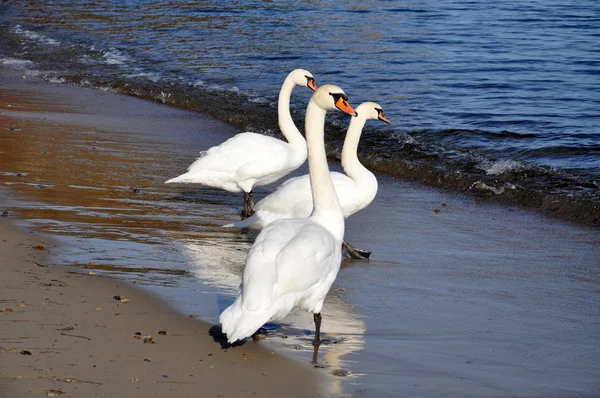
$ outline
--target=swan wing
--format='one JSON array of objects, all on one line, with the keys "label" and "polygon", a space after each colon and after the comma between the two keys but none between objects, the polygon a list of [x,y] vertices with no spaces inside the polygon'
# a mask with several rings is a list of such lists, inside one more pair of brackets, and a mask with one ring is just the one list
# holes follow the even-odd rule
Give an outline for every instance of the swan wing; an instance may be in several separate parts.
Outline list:
[{"label": "swan wing", "polygon": [[332,237],[323,227],[308,220],[294,219],[275,222],[266,227],[258,236],[248,256],[243,276],[242,295],[245,311],[256,311],[270,308],[278,298],[288,293],[306,291],[319,282],[323,276],[328,274],[332,267],[324,263],[331,259],[331,253],[339,250],[339,246]]},{"label": "swan wing", "polygon": [[[298,177],[290,178],[283,183],[272,193],[264,198],[256,204],[254,208],[256,212],[269,212],[271,217],[279,216],[281,218],[306,218],[311,214],[313,207],[313,202],[310,185],[310,180],[308,175],[303,175]],[[354,209],[358,206],[353,203],[357,197],[361,195],[353,179],[342,173],[336,172],[330,173],[341,206],[344,211],[345,218],[352,213],[350,209]],[[348,207],[348,215],[346,209]]]},{"label": "swan wing", "polygon": [[212,147],[202,154],[203,155],[188,167],[189,172],[204,170],[209,170],[223,172],[234,172],[244,165],[261,159],[265,160],[277,155],[282,149],[286,149],[287,144],[280,140],[260,134],[252,133],[240,133],[219,145]]},{"label": "swan wing", "polygon": [[254,209],[256,212],[265,211],[289,218],[305,218],[309,216],[312,210],[313,206],[310,185],[310,181],[307,174],[299,177],[290,178],[280,185],[275,191],[264,198],[255,205]]}]

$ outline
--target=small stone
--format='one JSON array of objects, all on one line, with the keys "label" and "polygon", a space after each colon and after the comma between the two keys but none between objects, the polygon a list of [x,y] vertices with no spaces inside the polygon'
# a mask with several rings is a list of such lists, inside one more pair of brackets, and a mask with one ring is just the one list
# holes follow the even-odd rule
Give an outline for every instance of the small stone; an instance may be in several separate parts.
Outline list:
[{"label": "small stone", "polygon": [[88,274],[88,275],[93,276],[97,275],[95,274],[97,273],[93,271],[89,271]]},{"label": "small stone", "polygon": [[301,350],[302,348],[302,347],[298,345],[293,348],[296,350]]},{"label": "small stone", "polygon": [[32,355],[32,353],[30,351],[26,350],[22,350],[19,352],[23,355]]},{"label": "small stone", "polygon": [[161,330],[157,333],[160,335],[167,335],[167,331],[165,330]]},{"label": "small stone", "polygon": [[146,335],[148,336],[143,336],[143,343],[146,344],[155,344],[155,342],[152,336]]},{"label": "small stone", "polygon": [[128,303],[129,301],[130,300],[126,298],[122,298],[120,299],[121,303]]},{"label": "small stone", "polygon": [[8,217],[9,213],[6,211],[4,211],[0,216],[1,217]]},{"label": "small stone", "polygon": [[341,377],[345,377],[351,374],[351,372],[347,370],[339,369],[337,370],[336,370],[332,373],[334,376]]}]

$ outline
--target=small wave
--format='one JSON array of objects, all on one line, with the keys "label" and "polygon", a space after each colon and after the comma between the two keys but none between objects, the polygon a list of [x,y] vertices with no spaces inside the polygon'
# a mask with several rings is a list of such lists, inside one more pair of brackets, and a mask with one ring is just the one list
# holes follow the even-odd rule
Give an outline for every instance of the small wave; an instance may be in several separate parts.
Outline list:
[{"label": "small wave", "polygon": [[11,68],[20,69],[24,69],[29,66],[34,64],[33,63],[33,62],[28,60],[24,60],[12,58],[1,58],[0,61],[1,64],[7,66]]},{"label": "small wave", "polygon": [[155,83],[160,82],[161,78],[158,74],[151,72],[137,72],[125,76],[128,78],[145,78]]},{"label": "small wave", "polygon": [[45,44],[55,46],[60,45],[60,42],[35,32],[28,30],[24,29],[19,25],[17,24],[14,29],[14,33],[21,35],[25,37],[30,40],[37,42],[41,44]]},{"label": "small wave", "polygon": [[161,91],[160,94],[159,94],[155,97],[164,104],[172,97],[172,94],[170,93]]},{"label": "small wave", "polygon": [[270,103],[270,101],[266,98],[257,96],[249,99],[249,101],[253,103],[264,104]]},{"label": "small wave", "polygon": [[60,84],[64,83],[67,81],[65,79],[61,77],[51,76],[47,76],[46,75],[45,80],[51,83],[55,83]]},{"label": "small wave", "polygon": [[503,160],[494,162],[486,161],[476,167],[484,171],[489,175],[499,175],[511,172],[515,172],[523,170],[526,166],[522,163],[517,161],[511,160]]},{"label": "small wave", "polygon": [[408,134],[400,133],[395,133],[395,132],[390,134],[390,138],[397,141],[397,142],[403,146],[408,145],[415,145],[417,144],[417,140],[412,136]]},{"label": "small wave", "polygon": [[505,183],[497,187],[489,185],[481,181],[477,181],[472,184],[470,188],[471,190],[486,191],[492,192],[497,195],[501,195],[507,190],[515,190],[516,188],[515,184]]},{"label": "small wave", "polygon": [[98,90],[110,93],[117,93],[117,90],[113,89],[115,88],[104,86],[100,86],[96,88],[98,89]]},{"label": "small wave", "polygon": [[115,65],[122,65],[132,60],[127,56],[122,53],[116,49],[112,48],[109,50],[104,50],[102,56],[104,59],[106,64]]}]

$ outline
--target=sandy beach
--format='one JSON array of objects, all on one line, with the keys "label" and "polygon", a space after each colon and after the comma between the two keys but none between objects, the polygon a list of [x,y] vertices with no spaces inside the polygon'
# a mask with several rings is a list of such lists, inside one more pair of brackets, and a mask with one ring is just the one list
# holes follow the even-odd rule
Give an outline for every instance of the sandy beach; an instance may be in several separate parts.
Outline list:
[{"label": "sandy beach", "polygon": [[[52,396],[91,397],[163,397],[320,396],[321,375],[308,363],[287,359],[258,344],[246,344],[233,350],[222,349],[220,343],[209,334],[210,324],[176,311],[131,282],[100,275],[90,269],[66,268],[47,264],[48,255],[58,249],[58,243],[33,230],[21,230],[13,225],[22,215],[10,210],[0,221],[0,397]],[[23,83],[19,74],[4,71],[1,76],[0,103],[3,110],[9,109],[27,113],[24,118],[1,115],[0,129],[4,132],[27,135],[14,141],[14,145],[39,145],[32,130],[43,135],[45,128],[56,128],[49,113],[60,111],[55,116],[68,118],[71,129],[101,127],[109,117],[98,115],[98,102],[77,102],[87,95],[109,101],[118,100],[116,96],[91,90],[55,90],[51,85]],[[8,145],[5,139],[0,148],[1,171],[27,168],[11,155],[18,155],[18,147]],[[19,202],[19,196],[3,174],[0,198],[3,213],[10,202]],[[29,159],[48,173],[56,173],[55,164],[38,159]],[[135,126],[145,119],[131,112],[123,123]],[[209,120],[204,128],[212,126]]]},{"label": "sandy beach", "polygon": [[[599,274],[600,232],[596,229],[557,220],[517,208],[478,201],[475,197],[452,194],[379,174],[379,194],[372,204],[346,221],[346,241],[374,252],[369,262],[345,261],[323,309],[323,332],[334,344],[323,345],[319,370],[309,364],[312,316],[302,313],[286,318],[267,339],[224,350],[208,333],[222,310],[233,301],[246,255],[256,233],[221,227],[239,218],[242,196],[215,190],[162,184],[165,180],[182,173],[199,152],[238,132],[235,128],[196,113],[99,90],[22,79],[17,71],[3,71],[0,83],[0,204],[2,240],[0,266],[0,321],[0,391],[8,397],[41,396],[55,389],[73,397],[255,396],[490,397],[592,397],[600,395]],[[256,190],[257,199],[275,189],[271,186]],[[155,344],[142,342],[147,334]]]}]

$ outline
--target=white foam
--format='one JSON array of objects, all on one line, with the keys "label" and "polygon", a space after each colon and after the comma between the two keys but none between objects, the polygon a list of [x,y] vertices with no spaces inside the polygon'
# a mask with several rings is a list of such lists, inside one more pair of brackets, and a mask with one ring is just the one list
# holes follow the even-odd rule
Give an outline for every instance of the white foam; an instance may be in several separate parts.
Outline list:
[{"label": "white foam", "polygon": [[167,99],[171,97],[171,93],[169,93],[161,92],[160,95],[157,96],[157,100],[158,98],[162,103],[166,103]]},{"label": "white foam", "polygon": [[67,81],[63,78],[61,78],[53,76],[48,76],[44,79],[51,83],[56,83],[61,84],[66,82]]},{"label": "white foam", "polygon": [[97,87],[97,89],[98,89],[105,92],[112,93],[116,93],[118,92],[114,89],[110,87],[106,87],[102,86],[101,87]]},{"label": "white foam", "polygon": [[109,50],[104,52],[103,57],[105,59],[105,63],[107,64],[120,65],[124,64],[129,61],[130,61],[130,58],[120,52],[119,50],[113,48]]},{"label": "white foam", "polygon": [[480,168],[485,171],[489,175],[498,175],[503,174],[508,172],[512,172],[521,170],[525,167],[522,163],[512,160],[501,160],[503,161],[492,162],[488,162],[480,165]]},{"label": "white foam", "polygon": [[140,72],[136,73],[133,73],[126,76],[129,78],[133,78],[144,77],[154,82],[157,82],[161,80],[161,78],[158,74],[151,72]]},{"label": "white foam", "polygon": [[508,189],[513,190],[517,188],[514,184],[506,183],[502,185],[497,187],[491,186],[481,181],[475,181],[470,187],[471,190],[475,189],[477,190],[486,191],[490,191],[498,195],[502,194],[503,193]]},{"label": "white foam", "polygon": [[23,71],[23,76],[26,77],[37,77],[41,75],[42,73],[42,72],[38,70],[27,69]]},{"label": "white foam", "polygon": [[43,44],[51,45],[53,46],[60,45],[60,42],[51,38],[45,36],[36,32],[30,31],[22,28],[21,25],[16,25],[14,29],[15,33],[26,37],[27,39]]},{"label": "white foam", "polygon": [[262,97],[252,97],[254,98],[250,98],[249,101],[255,103],[259,103],[263,104],[271,102],[266,98]]}]

